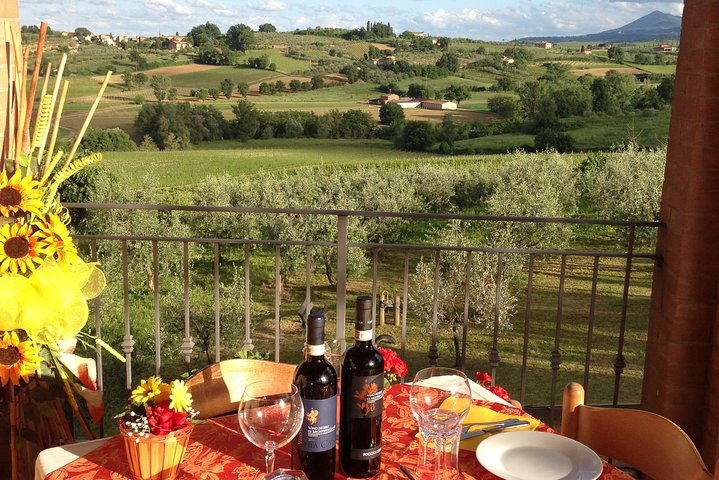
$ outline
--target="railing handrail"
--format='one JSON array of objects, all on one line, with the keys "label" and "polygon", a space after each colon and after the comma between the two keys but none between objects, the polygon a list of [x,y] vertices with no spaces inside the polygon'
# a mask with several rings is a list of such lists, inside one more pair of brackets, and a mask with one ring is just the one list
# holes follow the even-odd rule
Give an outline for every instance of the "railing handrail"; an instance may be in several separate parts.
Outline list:
[{"label": "railing handrail", "polygon": [[604,225],[628,227],[662,227],[664,223],[656,221],[596,219],[586,218],[506,216],[442,213],[404,212],[325,209],[246,207],[187,205],[157,204],[88,203],[77,203],[67,202],[62,204],[67,208],[145,210],[236,213],[277,214],[320,215],[370,217],[382,217],[416,219],[466,220],[523,223],[552,223],[573,224]]},{"label": "railing handrail", "polygon": [[[598,256],[613,258],[626,258],[630,257],[657,260],[660,256],[655,253],[638,253],[580,250],[556,249],[528,249],[493,247],[427,244],[365,243],[349,242],[348,247],[354,248],[377,249],[406,250],[450,251],[493,253],[522,254],[527,255],[533,254],[552,255],[587,256]],[[337,247],[337,242],[327,241],[281,240],[244,239],[224,238],[151,236],[79,234],[72,237],[81,240],[147,241],[175,242],[180,243],[186,242],[203,244],[249,245],[286,246],[310,246]]]}]

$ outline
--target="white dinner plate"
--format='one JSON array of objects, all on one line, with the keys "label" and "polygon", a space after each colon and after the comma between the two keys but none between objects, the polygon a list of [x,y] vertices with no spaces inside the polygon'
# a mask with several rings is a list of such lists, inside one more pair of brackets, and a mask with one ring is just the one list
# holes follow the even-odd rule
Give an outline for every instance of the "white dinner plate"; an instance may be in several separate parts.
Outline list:
[{"label": "white dinner plate", "polygon": [[512,431],[494,435],[480,442],[476,450],[476,458],[488,471],[506,480],[595,480],[600,476],[603,469],[599,456],[586,446],[572,439],[554,433],[531,431]]}]

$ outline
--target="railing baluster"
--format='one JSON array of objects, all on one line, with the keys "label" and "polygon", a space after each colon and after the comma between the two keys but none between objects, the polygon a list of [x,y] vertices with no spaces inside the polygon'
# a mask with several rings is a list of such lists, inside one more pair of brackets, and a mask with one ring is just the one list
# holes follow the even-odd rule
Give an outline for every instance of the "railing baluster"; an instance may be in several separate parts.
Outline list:
[{"label": "railing baluster", "polygon": [[127,240],[122,240],[121,245],[121,256],[123,287],[123,294],[124,298],[123,302],[124,318],[124,335],[121,347],[126,359],[126,387],[129,391],[133,385],[132,374],[132,356],[133,348],[135,343],[132,336],[130,326],[129,288],[128,266],[127,249]]},{"label": "railing baluster", "polygon": [[563,303],[567,255],[561,255],[561,266],[559,284],[558,301],[555,328],[554,349],[550,358],[550,362],[552,373],[550,403],[550,422],[554,425],[555,417],[555,407],[557,391],[558,371],[562,362],[560,350],[560,341]]},{"label": "railing baluster", "polygon": [[493,332],[492,345],[488,353],[488,358],[491,371],[492,385],[496,385],[496,379],[497,369],[500,363],[500,357],[498,347],[498,340],[500,325],[501,297],[503,262],[502,253],[497,253],[497,264],[495,284],[495,304],[494,313]]},{"label": "railing baluster", "polygon": [[221,327],[220,320],[221,316],[220,295],[220,269],[219,265],[220,261],[220,247],[219,243],[213,243],[213,254],[214,259],[213,272],[214,307],[215,358],[215,362],[219,362],[221,359]]},{"label": "railing baluster", "polygon": [[522,361],[520,380],[520,403],[525,404],[526,400],[526,382],[528,358],[528,351],[530,324],[531,320],[532,296],[535,256],[536,255],[530,254],[529,258],[527,292],[525,305],[524,326],[523,338]]},{"label": "railing baluster", "polygon": [[346,330],[345,326],[346,320],[346,294],[347,272],[348,238],[348,215],[338,215],[337,252],[337,285],[336,328],[336,338],[343,341],[346,337]]},{"label": "railing baluster", "polygon": [[159,256],[158,241],[154,240],[152,244],[153,265],[152,274],[153,310],[155,341],[155,374],[159,376],[161,367],[161,342],[160,309],[159,280]]},{"label": "railing baluster", "polygon": [[181,352],[183,355],[187,370],[189,370],[190,366],[191,356],[194,345],[190,327],[190,289],[189,266],[189,242],[185,241],[183,244],[183,270],[184,292],[184,322],[185,336],[182,341]]},{"label": "railing baluster", "polygon": [[586,343],[585,363],[583,383],[585,392],[585,402],[587,402],[588,395],[586,394],[589,390],[589,375],[591,359],[593,334],[596,309],[596,300],[598,280],[599,261],[599,257],[598,255],[594,257],[591,294],[590,301],[587,336]]},{"label": "railing baluster", "polygon": [[[101,294],[93,299],[93,313],[95,329],[95,334],[97,338],[102,338],[102,331],[101,314],[100,310],[101,306],[100,302]],[[97,344],[96,349],[97,386],[99,390],[103,390],[104,383],[102,354],[103,350],[101,345]],[[90,242],[90,247],[91,261],[96,263],[98,259],[97,252],[97,241],[93,239]]]},{"label": "railing baluster", "polygon": [[462,329],[462,342],[460,362],[460,368],[462,371],[466,371],[466,359],[467,341],[469,318],[469,310],[471,287],[472,257],[472,252],[470,249],[466,254],[465,278],[464,301],[463,322]]},{"label": "railing baluster", "polygon": [[628,302],[632,264],[635,235],[635,228],[633,225],[629,227],[629,237],[627,251],[627,257],[625,270],[625,274],[620,325],[617,353],[614,360],[613,365],[615,376],[613,398],[613,407],[618,405],[620,378],[623,371],[626,366],[626,362],[623,353]]},{"label": "railing baluster", "polygon": [[[96,347],[96,363],[97,389],[100,391],[104,390],[104,380],[102,354],[103,350],[101,345],[97,344]],[[102,330],[100,308],[101,308],[100,299],[101,295],[99,295],[93,299],[93,313],[95,329],[95,334],[98,339],[102,339]],[[97,262],[98,258],[97,253],[97,243],[94,239],[90,241],[90,257],[92,262]],[[104,415],[99,422],[99,434],[100,438],[104,437]]]},{"label": "railing baluster", "polygon": [[307,318],[311,311],[312,302],[311,301],[311,290],[312,268],[312,247],[308,246],[306,249],[306,260],[305,283],[305,306],[304,315],[305,321]]},{"label": "railing baluster", "polygon": [[[401,332],[401,358],[405,359],[406,349],[406,338],[407,316],[408,295],[409,279],[409,250],[405,250],[404,253],[403,280],[403,293],[401,309],[402,309]],[[399,306],[395,307],[399,309]]]},{"label": "railing baluster", "polygon": [[274,288],[275,292],[274,304],[275,316],[275,361],[280,362],[280,317],[281,295],[282,284],[281,273],[281,248],[278,244],[275,248],[275,271],[274,276],[275,284]]},{"label": "railing baluster", "polygon": [[438,306],[439,300],[440,265],[440,260],[441,250],[437,249],[435,252],[435,267],[434,274],[433,297],[432,319],[431,330],[431,344],[429,348],[428,355],[429,361],[431,365],[437,365],[438,356],[437,341]]},{"label": "railing baluster", "polygon": [[244,315],[245,335],[245,339],[243,343],[243,350],[254,350],[254,346],[251,337],[251,320],[250,287],[250,247],[249,243],[245,243],[244,246]]},{"label": "railing baluster", "polygon": [[372,296],[371,313],[373,321],[373,339],[375,336],[376,328],[379,323],[377,319],[378,283],[378,273],[377,275],[379,249],[374,247],[372,258]]}]

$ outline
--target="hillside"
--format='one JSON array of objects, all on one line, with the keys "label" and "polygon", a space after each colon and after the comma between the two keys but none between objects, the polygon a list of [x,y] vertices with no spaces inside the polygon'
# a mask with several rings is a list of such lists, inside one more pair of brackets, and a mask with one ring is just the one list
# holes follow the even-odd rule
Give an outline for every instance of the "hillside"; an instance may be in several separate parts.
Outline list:
[{"label": "hillside", "polygon": [[518,40],[523,41],[550,41],[555,43],[566,42],[605,43],[640,42],[659,40],[679,40],[681,28],[681,17],[658,11],[654,11],[630,23],[618,28],[597,33],[577,36],[524,37]]}]

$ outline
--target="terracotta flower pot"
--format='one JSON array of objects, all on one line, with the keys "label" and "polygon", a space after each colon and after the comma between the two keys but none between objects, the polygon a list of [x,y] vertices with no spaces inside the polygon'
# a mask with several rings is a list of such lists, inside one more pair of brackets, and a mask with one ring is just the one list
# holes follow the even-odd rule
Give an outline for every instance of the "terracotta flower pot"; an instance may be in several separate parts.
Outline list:
[{"label": "terracotta flower pot", "polygon": [[139,437],[129,431],[121,423],[120,432],[123,438],[128,462],[134,480],[172,480],[176,477],[187,447],[193,427],[192,424],[165,435],[151,435],[147,437]]}]

